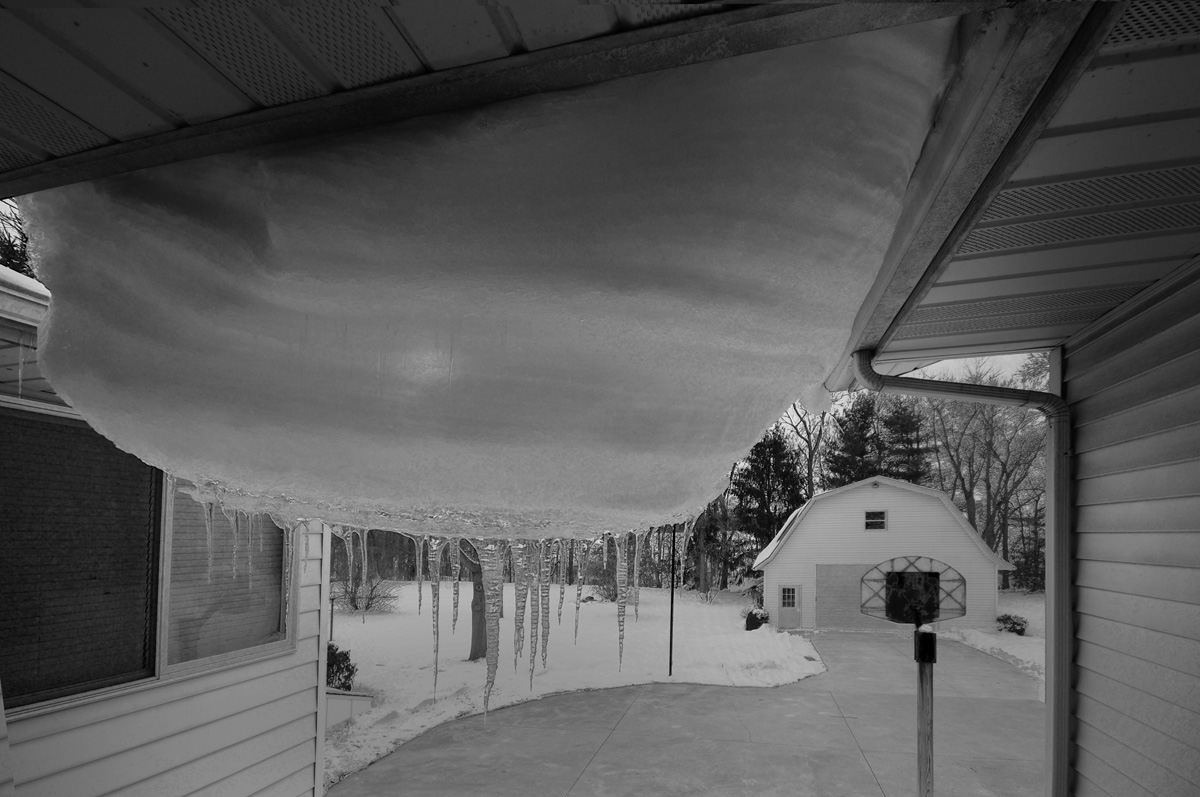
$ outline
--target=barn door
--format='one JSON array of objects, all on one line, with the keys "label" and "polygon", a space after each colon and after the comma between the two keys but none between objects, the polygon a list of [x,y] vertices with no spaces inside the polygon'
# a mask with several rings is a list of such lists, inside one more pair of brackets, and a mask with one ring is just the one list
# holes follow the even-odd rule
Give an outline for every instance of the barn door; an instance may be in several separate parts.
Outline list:
[{"label": "barn door", "polygon": [[781,585],[779,599],[779,615],[775,626],[780,629],[793,628],[799,628],[801,624],[801,615],[800,608],[801,592],[800,585]]}]

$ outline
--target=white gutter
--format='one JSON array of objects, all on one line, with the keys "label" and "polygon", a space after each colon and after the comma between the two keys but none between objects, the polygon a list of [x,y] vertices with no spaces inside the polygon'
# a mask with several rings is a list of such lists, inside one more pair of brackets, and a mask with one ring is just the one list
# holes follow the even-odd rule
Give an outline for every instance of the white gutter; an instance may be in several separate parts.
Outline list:
[{"label": "white gutter", "polygon": [[858,383],[877,392],[887,392],[1036,409],[1046,417],[1049,427],[1046,462],[1047,473],[1046,586],[1047,641],[1045,666],[1046,682],[1046,732],[1047,794],[1051,797],[1067,794],[1070,756],[1070,704],[1072,652],[1075,633],[1071,603],[1071,553],[1070,536],[1072,525],[1070,458],[1071,427],[1069,407],[1062,397],[1047,392],[882,375],[872,368],[872,350],[862,349],[852,354],[853,370]]}]

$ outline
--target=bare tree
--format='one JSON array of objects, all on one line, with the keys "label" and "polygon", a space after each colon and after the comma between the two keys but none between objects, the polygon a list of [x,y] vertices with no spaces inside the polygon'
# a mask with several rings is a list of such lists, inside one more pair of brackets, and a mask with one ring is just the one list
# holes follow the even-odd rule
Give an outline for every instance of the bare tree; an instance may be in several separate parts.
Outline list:
[{"label": "bare tree", "polygon": [[815,495],[818,481],[818,470],[822,461],[823,446],[832,422],[830,413],[826,410],[816,414],[809,413],[799,402],[794,402],[780,420],[796,437],[798,456],[801,466],[801,475],[804,481],[805,495],[810,498]]}]

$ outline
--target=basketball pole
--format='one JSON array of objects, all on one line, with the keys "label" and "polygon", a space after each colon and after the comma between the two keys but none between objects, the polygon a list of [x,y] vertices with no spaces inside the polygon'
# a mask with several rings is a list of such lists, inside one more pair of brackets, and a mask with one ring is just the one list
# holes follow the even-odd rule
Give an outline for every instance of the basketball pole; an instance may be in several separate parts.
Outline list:
[{"label": "basketball pole", "polygon": [[914,658],[918,665],[918,725],[917,746],[918,768],[918,797],[934,797],[933,754],[933,665],[936,661],[936,634],[929,631],[922,631],[919,625],[914,627]]}]

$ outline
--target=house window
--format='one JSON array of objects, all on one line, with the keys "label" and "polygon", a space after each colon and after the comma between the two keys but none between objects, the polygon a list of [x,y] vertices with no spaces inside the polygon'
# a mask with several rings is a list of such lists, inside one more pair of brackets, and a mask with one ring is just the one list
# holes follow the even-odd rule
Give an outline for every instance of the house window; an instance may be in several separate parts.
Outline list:
[{"label": "house window", "polygon": [[228,512],[199,503],[178,488],[174,495],[170,523],[170,572],[166,642],[168,667],[202,661],[210,664],[214,658],[286,641],[286,611],[285,588],[288,551],[285,532],[267,516]]},{"label": "house window", "polygon": [[10,709],[154,676],[155,672],[160,532],[160,472],[119,449],[80,420],[4,408],[0,410],[0,539],[5,547],[0,566],[0,672],[5,708]]},{"label": "house window", "polygon": [[28,707],[137,681],[179,675],[289,650],[287,596],[292,552],[285,533],[268,518],[214,514],[182,492],[165,497],[162,473],[119,449],[81,420],[0,406],[0,537],[5,547],[0,562],[0,681],[6,710]]},{"label": "house window", "polygon": [[886,530],[887,526],[887,515],[886,511],[865,511],[865,530]]},{"label": "house window", "polygon": [[781,587],[781,608],[789,608],[794,609],[796,606],[796,587]]}]

